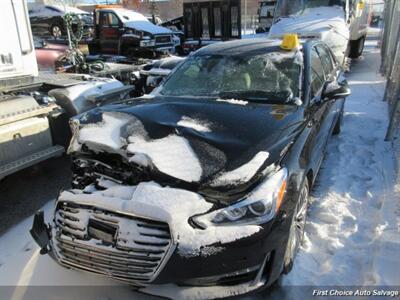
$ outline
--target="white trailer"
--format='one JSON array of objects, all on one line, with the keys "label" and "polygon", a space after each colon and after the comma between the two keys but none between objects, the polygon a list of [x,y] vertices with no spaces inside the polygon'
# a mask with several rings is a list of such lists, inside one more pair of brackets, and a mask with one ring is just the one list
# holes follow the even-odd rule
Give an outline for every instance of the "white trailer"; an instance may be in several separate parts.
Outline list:
[{"label": "white trailer", "polygon": [[362,53],[369,23],[370,13],[370,4],[368,0],[278,0],[274,12],[274,21],[269,36],[273,38],[280,38],[286,33],[297,33],[302,38],[319,38],[328,44],[332,49],[339,61],[344,63],[346,57],[355,58],[359,57]]},{"label": "white trailer", "polygon": [[127,95],[131,88],[114,79],[85,76],[74,74],[51,74],[47,79],[44,75],[38,77],[38,70],[27,6],[25,0],[0,0],[0,7],[0,77],[0,179],[10,174],[49,158],[60,155],[64,152],[64,148],[68,144],[70,135],[68,121],[70,117],[107,102],[118,100]]}]

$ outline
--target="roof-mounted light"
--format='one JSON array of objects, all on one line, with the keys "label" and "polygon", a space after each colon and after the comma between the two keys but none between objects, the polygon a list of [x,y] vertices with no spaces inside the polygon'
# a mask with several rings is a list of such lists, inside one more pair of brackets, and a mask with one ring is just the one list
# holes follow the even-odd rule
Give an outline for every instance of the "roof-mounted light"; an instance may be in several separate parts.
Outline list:
[{"label": "roof-mounted light", "polygon": [[296,49],[298,49],[300,45],[298,35],[294,33],[295,34],[291,33],[289,34],[285,34],[283,37],[282,43],[281,43],[280,47],[284,50],[290,51]]}]

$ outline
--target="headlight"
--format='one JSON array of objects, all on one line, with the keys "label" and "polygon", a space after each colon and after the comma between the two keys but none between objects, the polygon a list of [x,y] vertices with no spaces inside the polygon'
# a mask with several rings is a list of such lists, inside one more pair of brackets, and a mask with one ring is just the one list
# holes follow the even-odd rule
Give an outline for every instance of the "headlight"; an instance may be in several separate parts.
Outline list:
[{"label": "headlight", "polygon": [[276,214],[280,206],[286,190],[287,179],[288,173],[286,168],[282,168],[277,172],[266,179],[258,186],[243,200],[235,204],[225,208],[214,211],[205,215],[197,216],[192,218],[195,223],[204,228],[211,226],[235,225],[240,224],[244,225],[251,224],[262,224],[271,220]]},{"label": "headlight", "polygon": [[155,40],[141,40],[140,42],[140,46],[143,47],[147,47],[156,45],[155,44]]},{"label": "headlight", "polygon": [[125,30],[125,34],[133,34],[134,33],[133,30],[128,28],[128,29]]}]

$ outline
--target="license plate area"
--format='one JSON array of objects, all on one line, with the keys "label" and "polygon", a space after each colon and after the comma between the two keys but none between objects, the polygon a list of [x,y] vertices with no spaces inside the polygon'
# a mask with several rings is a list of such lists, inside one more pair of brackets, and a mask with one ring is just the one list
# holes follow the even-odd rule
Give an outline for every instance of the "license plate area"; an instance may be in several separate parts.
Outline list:
[{"label": "license plate area", "polygon": [[107,245],[111,245],[115,244],[117,238],[118,226],[103,222],[93,219],[89,219],[88,229],[88,233],[89,237],[102,241],[103,244]]}]

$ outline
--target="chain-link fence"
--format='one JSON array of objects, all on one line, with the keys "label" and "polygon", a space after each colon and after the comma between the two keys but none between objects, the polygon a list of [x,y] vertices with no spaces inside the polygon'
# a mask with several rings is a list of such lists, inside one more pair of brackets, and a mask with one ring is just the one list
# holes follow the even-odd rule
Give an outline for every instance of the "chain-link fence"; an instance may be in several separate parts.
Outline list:
[{"label": "chain-link fence", "polygon": [[400,0],[385,0],[384,21],[384,31],[382,37],[382,46],[381,53],[382,57],[381,72],[387,79],[387,83],[384,100],[388,102],[389,107],[390,121],[385,140],[399,143],[398,136],[400,139]]}]

